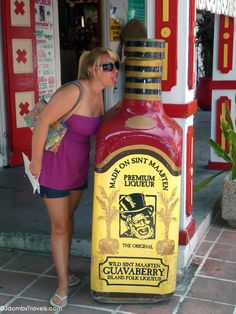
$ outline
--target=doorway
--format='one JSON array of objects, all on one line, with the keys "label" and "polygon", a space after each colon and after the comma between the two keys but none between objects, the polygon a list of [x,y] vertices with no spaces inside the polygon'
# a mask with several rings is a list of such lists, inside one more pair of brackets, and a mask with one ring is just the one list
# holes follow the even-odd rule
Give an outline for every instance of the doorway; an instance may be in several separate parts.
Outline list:
[{"label": "doorway", "polygon": [[61,67],[61,84],[77,79],[79,59],[83,51],[92,49],[100,45],[101,41],[100,36],[100,4],[98,0],[63,0],[58,3],[59,9],[59,21],[60,43]]}]

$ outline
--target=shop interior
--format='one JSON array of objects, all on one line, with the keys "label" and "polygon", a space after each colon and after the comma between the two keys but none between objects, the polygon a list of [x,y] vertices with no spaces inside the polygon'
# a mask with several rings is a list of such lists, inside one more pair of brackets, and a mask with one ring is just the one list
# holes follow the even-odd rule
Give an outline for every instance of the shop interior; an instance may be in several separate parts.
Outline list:
[{"label": "shop interior", "polygon": [[63,83],[77,79],[79,59],[83,51],[92,49],[100,45],[100,25],[99,21],[100,15],[100,6],[98,0],[59,0],[59,20],[60,42],[61,64],[61,82]]}]

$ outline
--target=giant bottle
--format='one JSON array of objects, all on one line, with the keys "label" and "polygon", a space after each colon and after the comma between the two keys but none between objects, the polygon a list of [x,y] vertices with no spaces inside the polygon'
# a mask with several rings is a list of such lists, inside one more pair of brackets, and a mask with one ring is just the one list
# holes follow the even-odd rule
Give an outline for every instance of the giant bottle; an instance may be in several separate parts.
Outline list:
[{"label": "giant bottle", "polygon": [[136,39],[125,41],[125,52],[126,60],[125,64],[126,78],[124,98],[118,111],[111,114],[103,124],[97,136],[96,145],[93,218],[92,235],[91,278],[91,289],[93,299],[104,302],[156,302],[167,298],[173,294],[176,284],[180,201],[182,138],[182,131],[176,122],[167,116],[163,110],[161,99],[161,86],[162,62],[164,55],[164,41],[155,39]]}]

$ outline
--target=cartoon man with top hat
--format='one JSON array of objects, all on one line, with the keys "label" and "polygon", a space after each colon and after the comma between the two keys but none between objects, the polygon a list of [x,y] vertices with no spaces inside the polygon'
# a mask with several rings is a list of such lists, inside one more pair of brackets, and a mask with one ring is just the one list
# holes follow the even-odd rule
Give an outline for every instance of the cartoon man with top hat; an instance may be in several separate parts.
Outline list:
[{"label": "cartoon man with top hat", "polygon": [[148,205],[147,207],[144,194],[140,193],[133,193],[120,198],[119,202],[121,209],[120,218],[124,223],[125,221],[126,231],[121,234],[121,237],[129,237],[141,239],[151,239],[155,238],[154,212],[154,206]]}]

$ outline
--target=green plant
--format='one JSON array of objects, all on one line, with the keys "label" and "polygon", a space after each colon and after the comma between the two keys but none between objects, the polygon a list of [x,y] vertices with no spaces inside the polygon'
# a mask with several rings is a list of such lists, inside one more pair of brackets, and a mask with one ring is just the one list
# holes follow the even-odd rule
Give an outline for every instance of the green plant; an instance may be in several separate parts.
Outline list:
[{"label": "green plant", "polygon": [[214,29],[214,14],[211,13],[207,11],[203,11],[199,18],[197,20],[197,27],[196,40],[196,44],[200,49],[200,55],[202,59],[203,75],[203,76],[208,77],[212,77],[213,59],[213,51]]},{"label": "green plant", "polygon": [[[226,148],[224,148],[217,143],[213,139],[209,139],[209,143],[210,145],[218,156],[222,158],[227,162],[230,164],[231,174],[231,179],[234,180],[236,179],[236,132],[232,119],[229,109],[228,104],[225,104],[225,109],[226,115],[225,117],[221,115],[220,120],[220,127],[224,137],[225,138]],[[199,183],[194,187],[194,191],[196,192],[203,188],[204,187],[216,177],[222,173],[228,170],[223,170],[209,177],[208,177]],[[236,101],[236,96],[235,98],[235,103]]]}]

